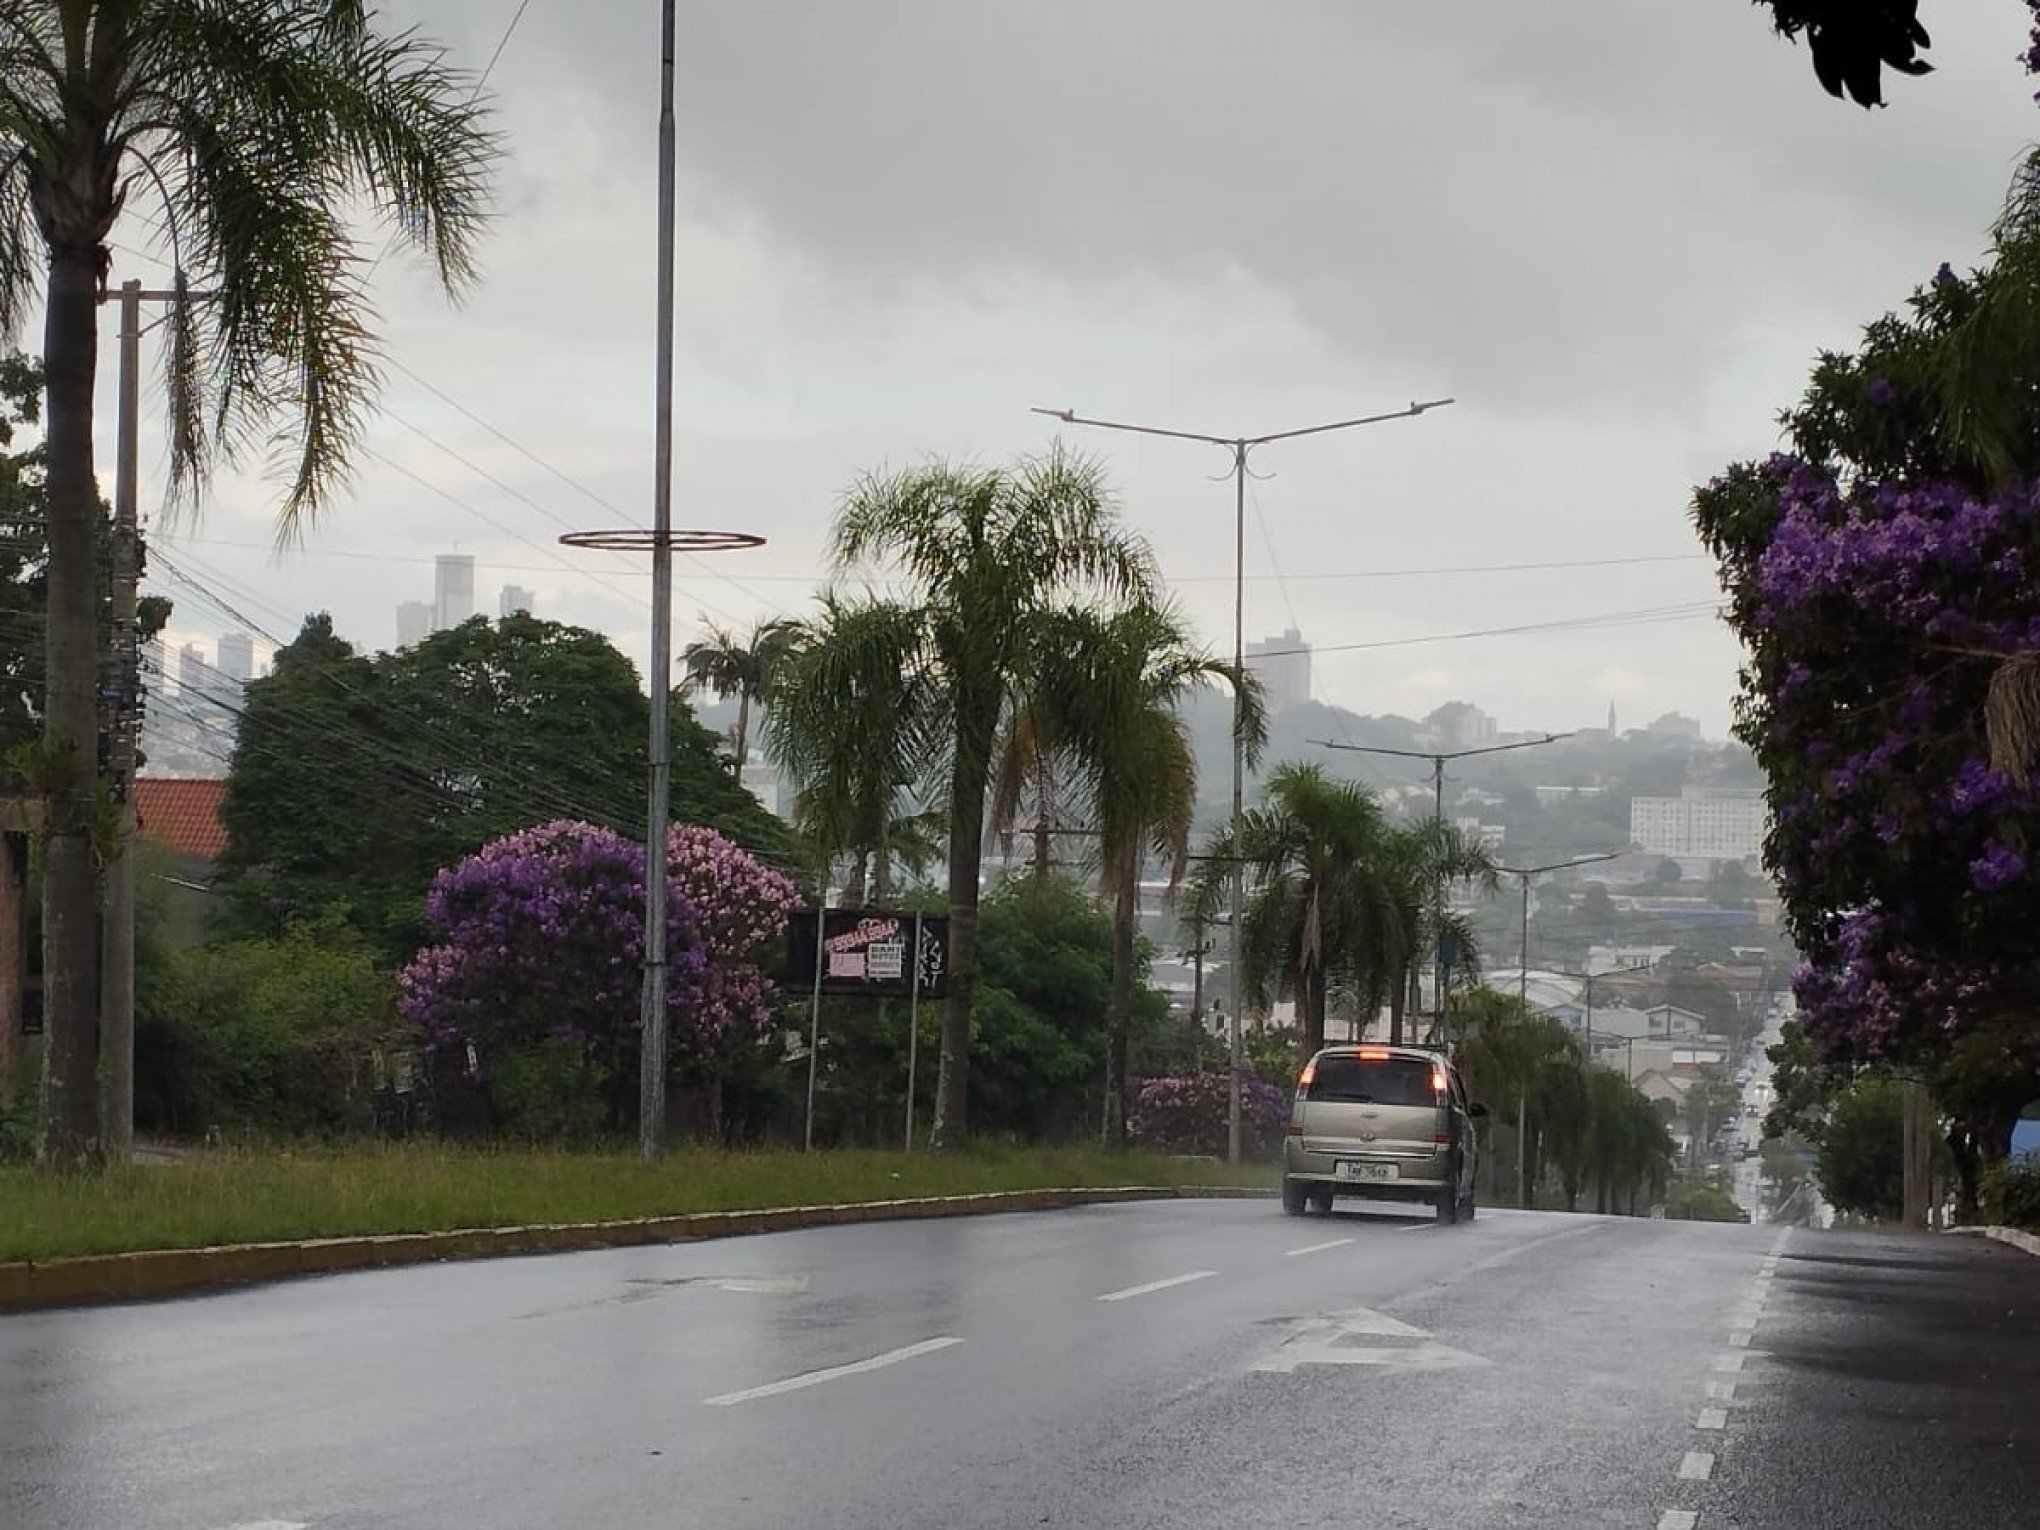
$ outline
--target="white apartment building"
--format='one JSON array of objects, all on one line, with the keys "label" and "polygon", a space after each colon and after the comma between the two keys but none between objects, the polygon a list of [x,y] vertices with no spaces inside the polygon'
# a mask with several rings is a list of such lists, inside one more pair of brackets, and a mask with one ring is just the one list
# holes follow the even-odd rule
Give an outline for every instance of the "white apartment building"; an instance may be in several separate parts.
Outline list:
[{"label": "white apartment building", "polygon": [[1278,637],[1248,643],[1245,648],[1246,668],[1261,679],[1265,690],[1265,705],[1270,715],[1307,704],[1311,698],[1311,649],[1297,629],[1291,627]]},{"label": "white apartment building", "polygon": [[1743,860],[1759,856],[1766,827],[1766,805],[1761,791],[1753,790],[1689,787],[1678,797],[1632,797],[1630,840],[1645,852],[1679,858]]}]

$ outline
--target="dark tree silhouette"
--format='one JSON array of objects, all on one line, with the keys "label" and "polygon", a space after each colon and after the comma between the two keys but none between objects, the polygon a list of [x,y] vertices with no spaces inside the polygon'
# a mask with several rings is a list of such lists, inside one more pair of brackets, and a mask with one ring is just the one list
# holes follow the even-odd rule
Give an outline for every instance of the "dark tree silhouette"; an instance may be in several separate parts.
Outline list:
[{"label": "dark tree silhouette", "polygon": [[1933,66],[1918,55],[1931,44],[1929,35],[1917,19],[1918,0],[1754,0],[1771,12],[1776,30],[1790,38],[1805,34],[1818,80],[1829,93],[1839,99],[1845,96],[1866,108],[1883,104],[1882,72],[1885,67],[1910,76],[1931,72]]}]

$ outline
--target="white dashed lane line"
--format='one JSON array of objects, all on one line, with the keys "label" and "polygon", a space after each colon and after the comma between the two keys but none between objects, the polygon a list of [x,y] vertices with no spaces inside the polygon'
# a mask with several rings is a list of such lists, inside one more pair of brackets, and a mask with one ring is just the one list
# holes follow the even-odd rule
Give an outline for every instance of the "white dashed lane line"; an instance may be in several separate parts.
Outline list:
[{"label": "white dashed lane line", "polygon": [[1715,1462],[1714,1453],[1705,1451],[1687,1451],[1684,1456],[1676,1473],[1680,1480],[1706,1481],[1711,1478]]},{"label": "white dashed lane line", "polygon": [[1698,1523],[1698,1515],[1695,1511],[1680,1509],[1667,1509],[1662,1512],[1656,1530],[1696,1530]]},{"label": "white dashed lane line", "polygon": [[1095,1300],[1102,1302],[1116,1302],[1150,1294],[1215,1276],[1219,1272],[1208,1270],[1201,1270],[1128,1288],[1098,1296]]},{"label": "white dashed lane line", "polygon": [[943,1336],[926,1340],[859,1361],[805,1373],[757,1387],[703,1399],[706,1406],[727,1406],[783,1394],[845,1377],[870,1372],[962,1343],[961,1337]]},{"label": "white dashed lane line", "polygon": [[1325,1251],[1352,1244],[1355,1240],[1349,1237],[1332,1240],[1285,1251],[1284,1257],[1296,1257]]},{"label": "white dashed lane line", "polygon": [[1727,1412],[1724,1408],[1717,1406],[1701,1408],[1696,1425],[1701,1430],[1717,1431],[1726,1429]]}]

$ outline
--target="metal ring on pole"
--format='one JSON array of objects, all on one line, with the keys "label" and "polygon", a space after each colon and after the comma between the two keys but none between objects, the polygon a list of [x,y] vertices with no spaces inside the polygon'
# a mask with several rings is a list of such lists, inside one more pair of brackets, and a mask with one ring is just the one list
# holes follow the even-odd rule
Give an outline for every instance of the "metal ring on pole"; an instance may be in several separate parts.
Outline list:
[{"label": "metal ring on pole", "polygon": [[573,547],[623,552],[654,552],[661,549],[692,554],[748,549],[765,545],[765,537],[740,532],[699,530],[670,530],[662,534],[650,528],[629,527],[617,529],[568,533],[557,538],[561,544]]}]

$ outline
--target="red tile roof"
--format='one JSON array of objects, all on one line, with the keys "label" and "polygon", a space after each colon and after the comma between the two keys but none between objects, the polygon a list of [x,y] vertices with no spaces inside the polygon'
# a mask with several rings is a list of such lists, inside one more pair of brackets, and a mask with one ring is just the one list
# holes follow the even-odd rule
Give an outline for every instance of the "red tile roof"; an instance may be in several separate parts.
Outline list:
[{"label": "red tile roof", "polygon": [[222,778],[196,778],[138,777],[133,784],[139,837],[181,853],[212,860],[225,846],[227,837],[218,813],[228,783]]}]

